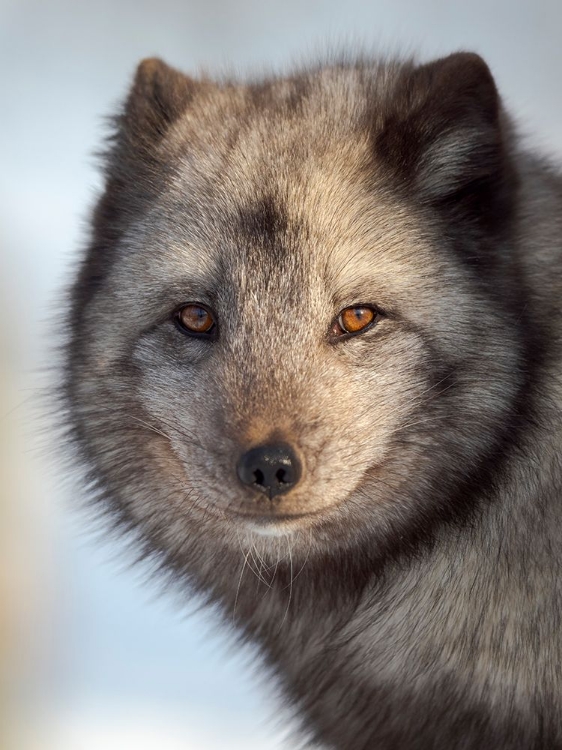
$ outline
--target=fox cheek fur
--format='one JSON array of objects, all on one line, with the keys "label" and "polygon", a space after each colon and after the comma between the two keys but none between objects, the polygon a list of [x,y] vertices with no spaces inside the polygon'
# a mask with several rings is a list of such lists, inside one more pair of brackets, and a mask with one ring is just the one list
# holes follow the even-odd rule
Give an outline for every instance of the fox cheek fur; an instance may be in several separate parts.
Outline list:
[{"label": "fox cheek fur", "polygon": [[520,147],[486,64],[476,54],[460,53],[429,63],[360,60],[321,65],[284,77],[246,83],[192,79],[154,59],[141,62],[125,105],[116,117],[104,160],[105,188],[94,211],[89,245],[71,293],[64,395],[68,428],[98,502],[170,573],[214,603],[243,635],[257,642],[299,712],[309,738],[336,748],[562,748],[560,589],[560,358],[559,319],[562,182],[559,175]]}]

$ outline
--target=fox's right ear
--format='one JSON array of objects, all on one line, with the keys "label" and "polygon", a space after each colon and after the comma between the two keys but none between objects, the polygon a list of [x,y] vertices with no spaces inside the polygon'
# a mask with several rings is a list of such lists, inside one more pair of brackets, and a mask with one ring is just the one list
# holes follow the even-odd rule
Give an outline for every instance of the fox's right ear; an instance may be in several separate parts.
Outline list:
[{"label": "fox's right ear", "polygon": [[144,60],[138,65],[132,86],[127,98],[122,112],[118,118],[117,125],[121,137],[129,147],[143,149],[152,147],[163,138],[172,123],[184,113],[193,97],[198,85],[196,81],[156,58],[150,58]]},{"label": "fox's right ear", "polygon": [[146,59],[139,64],[129,93],[119,112],[113,119],[113,128],[105,151],[101,153],[105,178],[105,189],[96,206],[92,220],[92,258],[103,267],[112,253],[115,245],[130,224],[143,214],[162,188],[169,173],[170,155],[159,148],[173,123],[188,109],[193,98],[203,84],[170,67],[159,59]]}]

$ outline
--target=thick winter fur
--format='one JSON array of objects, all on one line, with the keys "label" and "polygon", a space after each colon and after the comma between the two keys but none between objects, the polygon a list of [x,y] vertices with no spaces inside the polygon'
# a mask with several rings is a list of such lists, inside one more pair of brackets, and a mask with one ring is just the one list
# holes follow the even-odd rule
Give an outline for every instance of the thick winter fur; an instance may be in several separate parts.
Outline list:
[{"label": "thick winter fur", "polygon": [[[153,59],[140,64],[105,157],[106,187],[93,216],[90,245],[72,292],[66,390],[71,432],[101,503],[177,576],[218,606],[243,636],[257,642],[312,737],[328,749],[562,749],[562,440],[561,421],[562,179],[557,172],[524,151],[514,136],[488,68],[477,55],[461,53],[424,65],[392,61],[331,64],[249,84],[192,79]],[[273,501],[237,480],[236,462],[249,447],[278,441],[292,445],[304,468],[299,484]],[[174,310],[194,300],[215,311],[218,335],[208,340],[187,336],[174,325]],[[368,332],[335,340],[328,334],[341,309],[359,304],[376,306],[381,318]]]}]

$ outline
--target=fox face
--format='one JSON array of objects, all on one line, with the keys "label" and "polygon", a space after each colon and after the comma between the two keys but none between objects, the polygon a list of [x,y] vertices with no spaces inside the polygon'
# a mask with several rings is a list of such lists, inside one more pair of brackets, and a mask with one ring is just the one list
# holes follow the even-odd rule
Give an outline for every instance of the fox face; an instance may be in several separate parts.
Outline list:
[{"label": "fox face", "polygon": [[275,537],[291,537],[295,556],[345,551],[367,537],[381,555],[467,510],[468,484],[500,458],[510,414],[524,387],[525,342],[518,328],[525,302],[508,259],[514,195],[508,131],[490,72],[478,57],[462,53],[424,66],[402,63],[332,65],[254,84],[198,82],[153,60],[141,64],[126,104],[117,119],[105,162],[106,187],[93,215],[91,244],[73,289],[66,388],[72,433],[104,502],[153,549],[173,561],[190,554],[210,570],[229,552],[252,543],[265,558],[277,556]]}]

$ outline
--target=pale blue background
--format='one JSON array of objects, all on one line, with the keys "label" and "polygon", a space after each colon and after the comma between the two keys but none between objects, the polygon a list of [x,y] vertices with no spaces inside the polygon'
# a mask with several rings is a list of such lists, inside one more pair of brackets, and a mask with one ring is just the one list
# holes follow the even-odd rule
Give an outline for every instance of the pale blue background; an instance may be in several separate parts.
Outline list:
[{"label": "pale blue background", "polygon": [[31,619],[25,638],[42,656],[27,669],[29,713],[44,733],[38,747],[56,750],[204,748],[291,748],[291,742],[282,740],[283,715],[265,685],[253,678],[250,658],[230,655],[227,638],[215,631],[212,616],[187,616],[171,596],[155,597],[156,587],[144,583],[143,571],[127,569],[127,558],[117,546],[91,539],[89,518],[77,512],[76,490],[61,481],[65,473],[44,450],[37,451],[36,421],[27,399],[44,385],[43,368],[53,363],[53,319],[61,298],[60,290],[83,239],[85,217],[99,183],[91,154],[100,144],[104,119],[125,92],[138,59],[155,54],[186,71],[258,70],[308,57],[336,42],[352,48],[362,42],[367,49],[418,51],[425,58],[462,48],[476,50],[487,58],[505,98],[532,142],[544,151],[562,153],[562,43],[562,3],[558,0],[478,0],[455,2],[435,0],[312,1],[206,0],[110,1],[22,0],[0,3],[0,167],[0,307],[3,336],[8,345],[3,363],[15,386],[8,401],[22,417],[22,438],[11,460],[29,487],[31,532],[22,530],[22,548],[35,567],[32,577],[41,620]]}]

